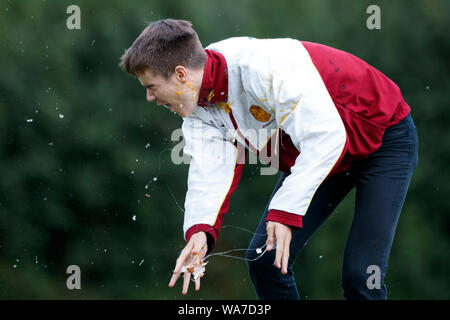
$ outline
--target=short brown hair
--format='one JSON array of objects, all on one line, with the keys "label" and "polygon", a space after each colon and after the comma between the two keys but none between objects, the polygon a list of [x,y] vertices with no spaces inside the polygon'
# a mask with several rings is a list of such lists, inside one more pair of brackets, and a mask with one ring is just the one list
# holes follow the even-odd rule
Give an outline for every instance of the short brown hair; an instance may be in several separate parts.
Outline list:
[{"label": "short brown hair", "polygon": [[173,73],[176,66],[179,65],[196,69],[202,67],[206,61],[206,55],[197,34],[192,27],[192,23],[184,20],[165,19],[154,22],[148,25],[121,58],[119,66],[126,71],[134,76],[138,73],[142,73],[149,69],[156,74],[162,75],[167,78]]}]

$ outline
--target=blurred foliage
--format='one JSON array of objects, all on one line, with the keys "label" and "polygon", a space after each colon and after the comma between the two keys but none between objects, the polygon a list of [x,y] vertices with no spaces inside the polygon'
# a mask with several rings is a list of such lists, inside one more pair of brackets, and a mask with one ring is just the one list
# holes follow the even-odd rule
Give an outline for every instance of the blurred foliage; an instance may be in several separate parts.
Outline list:
[{"label": "blurred foliage", "polygon": [[[167,286],[179,252],[184,246],[182,231],[184,198],[188,166],[171,164],[170,151],[179,141],[171,141],[171,134],[183,121],[164,109],[145,102],[145,91],[136,80],[118,68],[119,57],[149,22],[170,17],[191,20],[204,45],[229,37],[245,35],[264,38],[289,37],[322,43],[353,53],[382,71],[399,85],[407,102],[411,105],[420,140],[420,158],[398,226],[386,279],[390,299],[449,299],[449,253],[450,171],[450,139],[448,103],[450,42],[448,32],[450,2],[442,0],[350,1],[313,0],[293,1],[250,0],[240,1],[185,0],[113,1],[37,1],[2,0],[0,4],[0,173],[0,299],[183,299],[180,282],[173,290]],[[352,217],[354,194],[351,194],[320,229],[297,259],[295,271],[301,297],[307,299],[342,299],[340,280],[342,254]],[[223,223],[254,231],[278,176],[260,176],[259,165],[246,165],[240,184]],[[192,299],[256,299],[244,261],[214,256],[209,265],[199,293],[192,290],[186,297]],[[215,252],[247,247],[252,233],[234,228],[223,228]],[[74,263],[82,269],[82,290],[68,290],[66,268]],[[81,7],[81,30],[68,30],[66,7],[75,3]],[[381,7],[381,30],[368,30],[366,7],[375,3]]]}]

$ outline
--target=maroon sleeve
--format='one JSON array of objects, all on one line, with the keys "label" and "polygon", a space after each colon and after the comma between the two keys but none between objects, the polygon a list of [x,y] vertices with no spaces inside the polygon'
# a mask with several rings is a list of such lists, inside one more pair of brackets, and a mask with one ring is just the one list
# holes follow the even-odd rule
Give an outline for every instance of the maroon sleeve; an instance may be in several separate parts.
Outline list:
[{"label": "maroon sleeve", "polygon": [[302,228],[302,217],[303,216],[279,210],[277,210],[271,209],[273,210],[269,210],[268,217],[267,215],[266,221],[272,221],[281,223],[289,226],[298,228]]}]

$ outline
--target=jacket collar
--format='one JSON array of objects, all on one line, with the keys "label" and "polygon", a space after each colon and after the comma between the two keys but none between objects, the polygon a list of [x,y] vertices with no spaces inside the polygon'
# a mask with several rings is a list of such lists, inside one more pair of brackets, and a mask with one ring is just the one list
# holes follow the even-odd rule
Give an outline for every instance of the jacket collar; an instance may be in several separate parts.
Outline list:
[{"label": "jacket collar", "polygon": [[201,87],[199,93],[198,105],[203,107],[218,103],[219,102],[226,102],[228,99],[228,70],[226,61],[223,55],[214,51],[206,49],[207,59],[205,66]]}]

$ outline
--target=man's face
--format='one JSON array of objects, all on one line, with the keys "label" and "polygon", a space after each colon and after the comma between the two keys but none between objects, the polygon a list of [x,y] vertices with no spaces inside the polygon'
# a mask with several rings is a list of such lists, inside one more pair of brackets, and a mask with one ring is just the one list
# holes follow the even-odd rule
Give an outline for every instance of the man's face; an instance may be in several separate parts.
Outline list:
[{"label": "man's face", "polygon": [[198,96],[193,88],[191,83],[188,78],[188,74],[186,69],[182,67],[177,67],[170,77],[167,80],[164,76],[158,75],[147,69],[145,72],[137,74],[138,79],[142,86],[146,87],[146,95],[147,101],[151,102],[156,101],[157,106],[167,106],[172,112],[176,113],[182,117],[185,117],[191,114],[197,104]]}]

